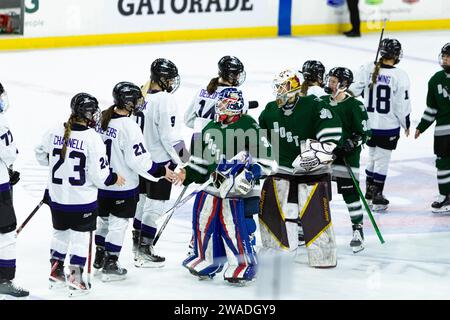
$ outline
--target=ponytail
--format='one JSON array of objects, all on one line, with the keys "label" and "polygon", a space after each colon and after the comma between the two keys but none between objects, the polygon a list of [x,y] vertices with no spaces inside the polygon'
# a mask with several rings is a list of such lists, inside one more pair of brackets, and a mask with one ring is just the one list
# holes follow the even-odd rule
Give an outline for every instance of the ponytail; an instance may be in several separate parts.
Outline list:
[{"label": "ponytail", "polygon": [[114,105],[103,111],[102,112],[101,125],[101,129],[104,131],[106,131],[108,127],[110,121],[114,113],[114,111],[115,105]]},{"label": "ponytail", "polygon": [[66,154],[68,140],[70,136],[72,128],[72,125],[74,121],[74,117],[72,114],[65,125],[65,129],[64,133],[63,144],[61,151],[61,158],[64,159]]},{"label": "ponytail", "polygon": [[374,70],[372,74],[371,84],[370,84],[369,88],[372,89],[372,87],[376,84],[379,73],[381,66],[383,58],[380,58],[378,62],[376,64]]},{"label": "ponytail", "polygon": [[307,94],[308,89],[309,87],[309,83],[308,81],[304,81],[301,85],[300,92],[301,96],[306,96]]},{"label": "ponytail", "polygon": [[207,87],[207,91],[210,95],[214,93],[217,89],[219,84],[219,77],[216,77],[211,79]]}]

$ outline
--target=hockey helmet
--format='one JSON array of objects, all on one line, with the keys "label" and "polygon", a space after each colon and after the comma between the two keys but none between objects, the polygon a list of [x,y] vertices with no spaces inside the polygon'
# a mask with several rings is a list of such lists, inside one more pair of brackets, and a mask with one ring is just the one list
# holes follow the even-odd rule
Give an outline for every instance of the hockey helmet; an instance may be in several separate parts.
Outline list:
[{"label": "hockey helmet", "polygon": [[81,120],[86,120],[89,127],[94,127],[98,122],[99,124],[101,114],[97,99],[91,95],[86,93],[78,93],[72,98],[71,103],[71,107],[72,115]]},{"label": "hockey helmet", "polygon": [[301,73],[303,74],[304,81],[317,82],[322,85],[324,78],[325,68],[321,62],[320,61],[312,60],[308,60],[303,64]]},{"label": "hockey helmet", "polygon": [[159,58],[152,62],[150,69],[151,73],[150,79],[158,84],[161,88],[161,89],[170,93],[174,93],[178,89],[180,85],[180,77],[178,73],[178,70],[175,64],[171,61],[163,58]]},{"label": "hockey helmet", "polygon": [[143,96],[140,88],[136,85],[130,82],[118,82],[113,89],[113,97],[115,106],[120,109],[127,109],[130,113],[135,111],[137,109],[143,104]]},{"label": "hockey helmet", "polygon": [[[243,112],[244,108],[244,99],[241,91],[234,87],[230,87],[222,90],[218,95],[215,108],[215,121],[223,123],[226,119],[228,123],[236,122],[240,117]],[[228,117],[232,117],[231,119]]]},{"label": "hockey helmet", "polygon": [[221,58],[218,63],[219,72],[219,76],[234,86],[238,86],[242,85],[246,78],[246,73],[244,69],[244,65],[237,57],[228,55]]},{"label": "hockey helmet", "polygon": [[[447,43],[442,47],[441,52],[439,55],[439,63],[446,73],[450,73],[450,43]],[[445,63],[444,64],[445,61],[444,60],[448,61]]]},{"label": "hockey helmet", "polygon": [[276,75],[273,81],[273,91],[276,98],[276,102],[279,107],[284,107],[289,103],[287,102],[292,102],[292,98],[296,97],[299,92],[301,88],[301,84],[299,76],[293,71],[288,69],[283,71]]},{"label": "hockey helmet", "polygon": [[399,63],[399,62],[403,55],[401,43],[396,39],[392,39],[386,38],[381,41],[380,48],[380,56],[385,59],[393,59],[395,60],[395,64]]},{"label": "hockey helmet", "polygon": [[[353,74],[351,70],[347,68],[343,67],[335,67],[330,70],[326,78],[325,83],[325,92],[329,94],[333,93],[333,88],[337,91],[343,91],[347,90],[353,81]],[[337,79],[337,80],[331,78],[333,77]]]}]

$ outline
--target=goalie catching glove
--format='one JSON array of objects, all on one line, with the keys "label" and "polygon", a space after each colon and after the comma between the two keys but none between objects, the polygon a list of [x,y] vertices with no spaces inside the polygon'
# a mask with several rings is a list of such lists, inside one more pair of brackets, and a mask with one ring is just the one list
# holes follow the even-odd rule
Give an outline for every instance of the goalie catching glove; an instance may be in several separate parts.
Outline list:
[{"label": "goalie catching glove", "polygon": [[301,173],[314,171],[325,167],[333,161],[337,157],[332,153],[336,146],[335,144],[330,142],[326,142],[322,143],[311,139],[307,139],[305,151],[304,151],[293,161],[292,165],[294,169],[294,173]]}]

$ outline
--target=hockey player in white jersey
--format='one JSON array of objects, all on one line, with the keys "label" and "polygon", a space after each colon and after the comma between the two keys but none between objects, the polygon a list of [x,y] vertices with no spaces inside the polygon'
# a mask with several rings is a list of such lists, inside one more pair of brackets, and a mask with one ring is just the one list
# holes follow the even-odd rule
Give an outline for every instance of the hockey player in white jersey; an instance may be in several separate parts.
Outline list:
[{"label": "hockey player in white jersey", "polygon": [[127,270],[120,267],[117,263],[122,246],[129,218],[133,218],[136,210],[136,205],[139,199],[139,175],[151,181],[158,181],[160,177],[165,176],[169,178],[175,174],[166,167],[154,163],[145,145],[143,135],[138,125],[130,116],[138,105],[143,103],[143,97],[139,87],[129,82],[119,82],[113,89],[114,104],[102,113],[101,125],[97,125],[96,129],[100,134],[105,144],[109,163],[112,170],[116,170],[122,174],[126,181],[122,187],[113,185],[100,188],[98,197],[99,207],[99,216],[97,220],[97,230],[95,238],[96,248],[94,267],[98,270],[102,269],[102,281],[123,280],[126,276]]},{"label": "hockey player in white jersey", "polygon": [[[182,162],[176,148],[184,143],[176,135],[176,129],[177,110],[176,103],[172,94],[179,88],[180,80],[177,68],[174,63],[167,59],[159,58],[152,63],[150,81],[144,88],[145,103],[141,112],[137,115],[137,120],[143,130],[145,144],[155,163],[164,166],[168,165],[170,170],[175,169],[176,165]],[[133,239],[138,245],[135,260],[135,267],[163,267],[166,258],[154,254],[153,244],[157,229],[157,221],[165,212],[164,208],[165,202],[170,199],[172,183],[166,179],[162,179],[157,182],[151,181],[146,181],[146,196],[142,211],[137,210],[134,222],[134,232]]]},{"label": "hockey player in white jersey", "polygon": [[9,106],[9,102],[7,94],[1,83],[0,85],[0,299],[2,295],[9,295],[15,297],[24,297],[29,295],[29,292],[15,285],[12,281],[15,277],[16,267],[16,229],[17,223],[12,198],[12,185],[18,182],[18,173],[13,175],[14,171],[10,169],[17,157],[18,153],[12,133],[5,117],[5,113]]},{"label": "hockey player in white jersey", "polygon": [[384,197],[383,192],[392,150],[395,150],[400,136],[400,126],[404,129],[406,137],[409,135],[411,106],[409,97],[410,81],[407,73],[396,67],[402,56],[402,48],[399,40],[386,38],[379,45],[380,58],[376,65],[372,62],[362,66],[356,79],[350,90],[357,96],[362,95],[365,101],[365,105],[369,118],[369,125],[372,131],[372,137],[367,143],[369,150],[369,159],[366,169],[366,199],[372,202],[374,211],[386,210],[390,202]]},{"label": "hockey player in white jersey", "polygon": [[120,176],[110,170],[105,146],[100,136],[93,128],[97,123],[100,116],[97,99],[86,93],[79,93],[71,99],[71,114],[67,122],[50,129],[45,133],[41,142],[35,149],[36,157],[40,164],[50,167],[48,182],[48,200],[52,215],[53,231],[50,254],[51,270],[50,278],[51,282],[63,282],[65,278],[64,269],[64,263],[70,243],[70,256],[69,273],[66,283],[69,288],[69,296],[87,293],[90,286],[83,280],[83,271],[88,253],[89,241],[89,232],[95,231],[98,206],[97,199],[98,187],[103,188],[107,185],[123,185],[126,181]]},{"label": "hockey player in white jersey", "polygon": [[[196,132],[200,132],[208,122],[214,119],[215,111],[215,107],[218,95],[222,90],[228,87],[237,87],[243,84],[246,78],[246,74],[243,63],[236,57],[227,55],[221,58],[218,63],[218,77],[212,78],[206,88],[201,88],[194,97],[184,116],[184,121],[187,127],[194,129]],[[195,122],[201,122],[196,127]],[[244,106],[244,113],[246,110],[246,106]]]},{"label": "hockey player in white jersey", "polygon": [[322,96],[326,95],[324,88],[324,78],[325,68],[321,62],[316,60],[308,60],[303,64],[301,72],[304,80],[301,86],[301,90],[300,91],[302,96],[310,95],[314,95],[320,98]]}]

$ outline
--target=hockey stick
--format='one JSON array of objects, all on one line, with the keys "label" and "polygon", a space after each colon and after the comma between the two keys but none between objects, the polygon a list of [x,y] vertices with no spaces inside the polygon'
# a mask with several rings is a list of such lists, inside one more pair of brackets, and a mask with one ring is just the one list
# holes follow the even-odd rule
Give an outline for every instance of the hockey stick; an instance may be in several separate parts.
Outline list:
[{"label": "hockey stick", "polygon": [[359,186],[359,184],[345,158],[344,159],[344,163],[348,172],[351,177],[353,181],[353,183],[356,188],[360,198],[362,201],[369,217],[372,224],[379,239],[382,244],[385,243],[385,242],[377,225],[368,205],[366,200],[365,199]]},{"label": "hockey stick", "polygon": [[90,291],[91,287],[91,273],[92,255],[92,251],[93,235],[93,231],[90,231],[89,240],[89,247],[87,263],[88,263],[87,278],[87,282],[88,288]]},{"label": "hockey stick", "polygon": [[39,203],[28,216],[25,220],[16,231],[16,235],[18,235],[31,219],[44,203],[44,199],[42,199]]},{"label": "hockey stick", "polygon": [[213,178],[211,176],[206,182],[198,187],[192,192],[184,198],[182,200],[181,197],[186,190],[187,190],[187,186],[186,185],[173,207],[166,211],[166,214],[169,213],[164,222],[157,233],[153,242],[153,246],[155,246],[161,235],[168,223],[176,209],[182,206],[183,205],[199,192],[203,190],[205,188],[212,182],[213,182]]},{"label": "hockey stick", "polygon": [[386,24],[387,19],[385,18],[384,17],[382,31],[381,31],[378,47],[375,60],[374,62],[375,64],[377,63],[380,50],[381,44],[383,37]]}]

